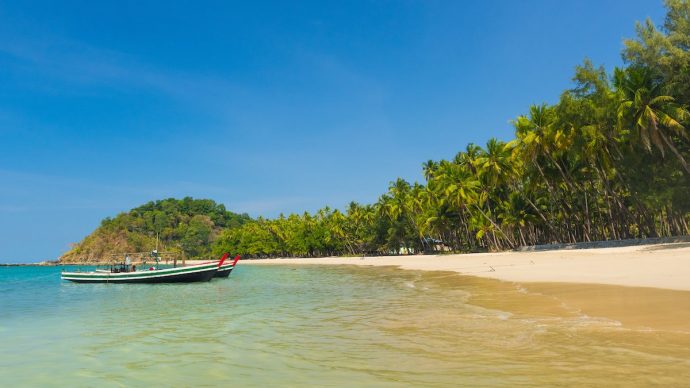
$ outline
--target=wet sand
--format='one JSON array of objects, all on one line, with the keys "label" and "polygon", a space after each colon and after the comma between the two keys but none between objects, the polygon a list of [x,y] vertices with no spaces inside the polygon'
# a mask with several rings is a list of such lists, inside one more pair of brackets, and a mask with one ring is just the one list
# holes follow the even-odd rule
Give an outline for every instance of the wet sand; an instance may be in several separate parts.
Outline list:
[{"label": "wet sand", "polygon": [[591,317],[604,317],[620,322],[624,327],[645,330],[657,330],[683,332],[690,335],[690,291],[682,291],[653,288],[612,286],[608,285],[545,283],[529,283],[523,285],[528,292],[541,294],[559,300],[563,305],[578,309],[581,314]]},{"label": "wet sand", "polygon": [[510,252],[454,255],[424,255],[410,256],[302,258],[254,260],[243,261],[242,265],[345,265],[385,267],[412,270],[438,278],[438,274],[445,273],[449,287],[459,284],[476,286],[489,291],[472,295],[471,303],[489,308],[526,316],[587,318],[588,322],[600,319],[637,332],[658,332],[675,333],[681,337],[672,337],[674,341],[681,341],[690,347],[690,243],[676,243],[599,249],[542,251],[538,252]]}]

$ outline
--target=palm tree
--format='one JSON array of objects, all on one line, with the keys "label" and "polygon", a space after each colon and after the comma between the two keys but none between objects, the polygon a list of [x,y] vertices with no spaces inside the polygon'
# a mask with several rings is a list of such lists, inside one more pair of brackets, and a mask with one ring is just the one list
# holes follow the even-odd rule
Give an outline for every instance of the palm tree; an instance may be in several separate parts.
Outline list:
[{"label": "palm tree", "polygon": [[553,192],[553,186],[550,180],[546,175],[542,166],[543,161],[539,158],[549,155],[549,138],[556,120],[556,111],[552,108],[543,103],[542,105],[532,105],[528,116],[519,116],[513,123],[516,130],[516,139],[508,143],[506,147],[511,148],[517,159],[523,159],[533,165],[537,170],[544,181],[549,187],[549,191]]},{"label": "palm tree", "polygon": [[475,164],[477,158],[481,155],[482,151],[481,147],[473,143],[469,143],[466,147],[465,152],[461,152],[456,155],[454,162],[457,164],[466,168],[473,173],[476,173]]},{"label": "palm tree", "polygon": [[428,181],[433,177],[434,171],[435,171],[437,167],[437,163],[432,160],[428,160],[428,161],[422,164],[424,176],[427,181]]},{"label": "palm tree", "polygon": [[475,162],[481,177],[483,177],[487,185],[496,186],[502,183],[512,174],[514,167],[511,157],[511,152],[505,145],[505,143],[492,137],[487,143],[486,152],[476,159]]},{"label": "palm tree", "polygon": [[682,123],[690,117],[690,113],[684,108],[676,103],[674,97],[661,94],[661,84],[647,67],[632,67],[624,70],[617,68],[614,74],[614,84],[623,96],[618,109],[618,118],[619,126],[623,129],[632,129],[637,138],[648,152],[652,153],[652,145],[656,146],[663,158],[667,148],[676,156],[686,172],[690,175],[690,167],[675,146],[673,140],[674,135],[688,140],[688,135]]}]

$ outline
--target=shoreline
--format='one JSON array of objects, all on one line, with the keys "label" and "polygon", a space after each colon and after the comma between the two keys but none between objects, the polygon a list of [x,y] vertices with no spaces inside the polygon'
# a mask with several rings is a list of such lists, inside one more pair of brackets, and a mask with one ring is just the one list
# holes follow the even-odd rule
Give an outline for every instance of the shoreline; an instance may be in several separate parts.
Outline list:
[{"label": "shoreline", "polygon": [[597,284],[634,287],[647,287],[672,290],[690,291],[690,243],[680,243],[653,244],[605,248],[579,249],[564,249],[560,250],[461,254],[357,257],[287,258],[242,260],[241,265],[346,265],[369,266],[391,266],[407,270],[436,271],[447,271],[465,275],[522,283],[568,283]]},{"label": "shoreline", "polygon": [[57,261],[42,261],[44,262],[30,263],[0,263],[0,267],[9,267],[30,266],[51,266],[70,265],[74,265],[72,264],[62,264]]}]

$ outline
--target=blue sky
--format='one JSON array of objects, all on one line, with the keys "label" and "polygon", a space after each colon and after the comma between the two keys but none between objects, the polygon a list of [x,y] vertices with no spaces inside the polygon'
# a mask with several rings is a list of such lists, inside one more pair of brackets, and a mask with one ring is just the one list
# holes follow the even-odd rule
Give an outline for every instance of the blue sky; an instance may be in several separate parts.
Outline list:
[{"label": "blue sky", "polygon": [[266,216],[317,209],[326,205],[342,207],[351,200],[373,203],[395,177],[421,181],[421,163],[429,159],[451,158],[469,142],[484,143],[491,136],[510,140],[513,131],[509,121],[535,103],[552,102],[570,85],[574,67],[587,57],[609,69],[619,64],[623,38],[634,36],[634,22],[649,17],[661,24],[664,13],[661,1],[641,0],[578,1],[413,1],[263,2],[21,1],[0,3],[0,262],[34,261],[55,258],[99,225],[100,220],[154,199],[189,196],[215,199],[234,211]]}]

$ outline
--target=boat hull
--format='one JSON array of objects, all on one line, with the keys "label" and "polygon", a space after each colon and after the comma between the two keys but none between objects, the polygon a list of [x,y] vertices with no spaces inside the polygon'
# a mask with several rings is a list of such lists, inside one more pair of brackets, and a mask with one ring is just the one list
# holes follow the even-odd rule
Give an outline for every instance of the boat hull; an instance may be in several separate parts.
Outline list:
[{"label": "boat hull", "polygon": [[229,268],[225,268],[221,267],[215,274],[214,277],[219,278],[225,278],[229,277],[229,276],[232,271],[234,267],[235,266],[229,266]]},{"label": "boat hull", "polygon": [[221,278],[225,278],[229,277],[230,274],[239,260],[240,260],[240,255],[236,256],[232,263],[223,263],[227,257],[227,253],[226,255],[220,262],[219,268],[214,277]]},{"label": "boat hull", "polygon": [[63,272],[62,279],[77,283],[174,283],[203,282],[211,280],[214,276],[218,269],[216,264],[188,267],[149,271],[141,271],[126,273],[81,272]]}]

